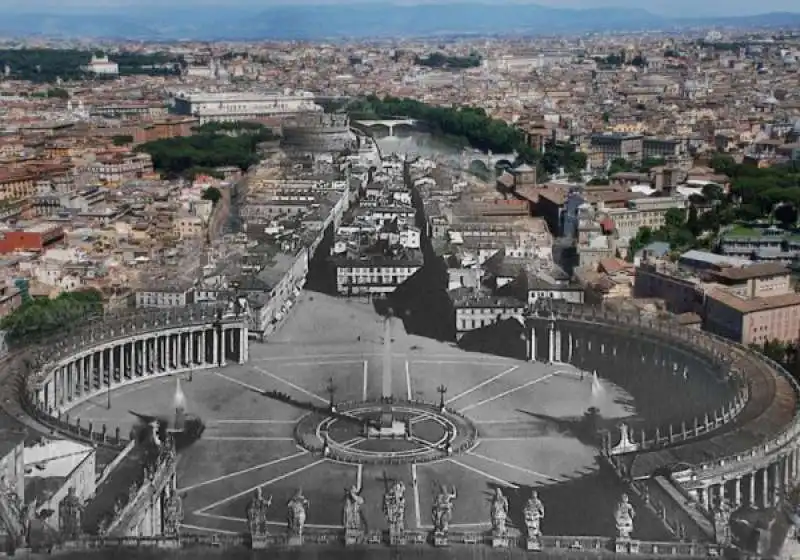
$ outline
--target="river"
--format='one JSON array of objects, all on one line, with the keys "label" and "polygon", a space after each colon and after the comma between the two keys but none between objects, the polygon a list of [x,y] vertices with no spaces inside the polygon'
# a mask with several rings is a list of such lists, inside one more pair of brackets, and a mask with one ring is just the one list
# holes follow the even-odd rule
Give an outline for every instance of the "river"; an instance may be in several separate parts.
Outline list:
[{"label": "river", "polygon": [[383,133],[378,133],[373,136],[384,155],[395,153],[402,154],[414,154],[429,158],[437,156],[459,156],[461,152],[460,147],[430,133],[416,130],[412,131],[404,130],[398,132],[393,137]]}]

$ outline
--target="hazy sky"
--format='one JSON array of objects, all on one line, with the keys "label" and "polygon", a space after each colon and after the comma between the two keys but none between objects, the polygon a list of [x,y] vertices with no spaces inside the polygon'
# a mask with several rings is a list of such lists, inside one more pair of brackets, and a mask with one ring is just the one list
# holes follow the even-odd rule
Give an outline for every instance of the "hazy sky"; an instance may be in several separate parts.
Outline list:
[{"label": "hazy sky", "polygon": [[[654,13],[683,17],[718,15],[746,15],[776,11],[800,12],[800,0],[693,0],[507,0],[493,0],[493,3],[531,3],[556,7],[584,8],[613,6],[643,8]],[[146,9],[165,4],[158,0],[24,0],[0,0],[0,9],[26,12],[50,10],[61,12],[71,9],[98,8],[125,8],[135,12],[139,9]],[[167,3],[172,8],[197,6],[210,7],[215,6],[256,8],[279,4],[344,4],[353,2],[387,4],[451,3],[455,1],[471,1],[469,0],[172,0]]]}]

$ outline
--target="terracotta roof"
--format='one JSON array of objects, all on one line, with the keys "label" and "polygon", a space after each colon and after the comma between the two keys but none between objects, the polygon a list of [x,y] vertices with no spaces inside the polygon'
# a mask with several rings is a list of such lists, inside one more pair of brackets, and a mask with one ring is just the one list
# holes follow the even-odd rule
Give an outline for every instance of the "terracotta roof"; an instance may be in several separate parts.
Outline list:
[{"label": "terracotta roof", "polygon": [[791,293],[767,297],[747,299],[740,298],[723,290],[715,289],[708,293],[708,297],[716,300],[744,314],[781,308],[800,305],[800,293]]},{"label": "terracotta roof", "polygon": [[744,267],[735,267],[723,268],[719,271],[714,273],[717,277],[729,280],[745,280],[780,275],[789,274],[789,270],[784,266],[778,263],[759,263]]}]

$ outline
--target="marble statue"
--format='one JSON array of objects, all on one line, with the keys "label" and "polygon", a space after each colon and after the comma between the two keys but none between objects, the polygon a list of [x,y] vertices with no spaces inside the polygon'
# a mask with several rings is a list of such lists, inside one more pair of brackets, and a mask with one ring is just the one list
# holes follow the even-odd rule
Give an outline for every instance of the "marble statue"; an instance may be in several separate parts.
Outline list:
[{"label": "marble statue", "polygon": [[81,529],[81,519],[83,511],[83,505],[77,495],[74,487],[69,487],[67,496],[64,497],[59,504],[59,529],[63,538],[67,540],[75,539],[80,535]]},{"label": "marble statue", "polygon": [[400,535],[405,531],[405,484],[401,481],[395,481],[388,487],[384,496],[384,513],[390,529],[390,536],[392,533]]},{"label": "marble statue", "polygon": [[727,546],[731,544],[731,530],[730,526],[731,510],[730,506],[727,500],[723,499],[718,499],[712,513],[715,535],[715,540],[718,545]]},{"label": "marble statue", "polygon": [[491,503],[491,518],[493,530],[493,533],[497,535],[505,535],[507,532],[507,527],[506,525],[508,513],[508,500],[503,494],[502,489],[497,487]]},{"label": "marble statue", "polygon": [[620,501],[617,506],[615,512],[615,519],[619,539],[629,539],[633,531],[633,522],[635,515],[635,511],[633,507],[630,503],[629,498],[627,494],[623,494]]},{"label": "marble statue", "polygon": [[364,499],[360,494],[362,490],[353,485],[351,488],[345,491],[343,510],[343,525],[345,529],[345,536],[347,544],[355,544],[363,534],[364,530],[364,521],[362,515],[362,507],[364,503]]},{"label": "marble statue", "polygon": [[268,499],[264,499],[261,488],[260,487],[255,490],[253,497],[247,506],[246,513],[249,531],[252,538],[264,538],[267,534],[267,515],[268,509],[271,505],[272,501],[271,495]]},{"label": "marble statue", "polygon": [[309,500],[302,494],[302,489],[298,489],[293,498],[288,503],[288,527],[291,535],[299,537],[302,537],[305,524],[307,510],[309,506]]},{"label": "marble statue", "polygon": [[449,491],[446,486],[442,486],[441,490],[434,500],[431,515],[433,518],[433,529],[435,533],[446,534],[450,528],[450,521],[453,516],[453,501],[457,497],[455,485]]},{"label": "marble statue", "polygon": [[170,537],[178,536],[180,524],[183,519],[183,511],[182,500],[177,491],[173,489],[170,496],[166,502],[164,512],[164,535]]},{"label": "marble statue", "polygon": [[538,493],[534,491],[524,507],[523,513],[529,539],[538,539],[541,535],[541,523],[545,515],[544,505],[539,498]]}]

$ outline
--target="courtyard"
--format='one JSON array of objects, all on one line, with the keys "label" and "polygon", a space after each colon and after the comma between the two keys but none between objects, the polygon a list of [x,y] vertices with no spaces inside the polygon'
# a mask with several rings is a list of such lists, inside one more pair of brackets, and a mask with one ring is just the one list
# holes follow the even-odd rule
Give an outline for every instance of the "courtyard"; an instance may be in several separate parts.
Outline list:
[{"label": "courtyard", "polygon": [[[401,320],[390,318],[390,328],[369,304],[305,292],[278,333],[265,343],[251,342],[249,363],[180,376],[180,384],[187,401],[187,412],[201,418],[207,426],[202,438],[179,453],[178,486],[184,498],[185,530],[239,533],[246,530],[245,508],[256,487],[274,499],[269,518],[277,532],[285,525],[287,502],[299,487],[310,501],[308,526],[333,529],[341,526],[341,505],[346,487],[360,486],[365,500],[364,516],[370,530],[387,528],[381,508],[386,481],[400,479],[406,483],[406,515],[408,528],[430,529],[432,500],[440,485],[455,485],[458,493],[452,523],[454,529],[479,530],[490,526],[489,503],[496,486],[509,497],[512,524],[522,526],[522,506],[535,488],[548,509],[542,528],[547,535],[615,535],[613,510],[625,487],[598,462],[596,449],[573,429],[590,407],[596,407],[604,421],[614,422],[633,415],[629,397],[620,388],[603,380],[597,381],[567,365],[531,363],[462,351],[454,345],[405,334]],[[309,411],[261,395],[263,391],[280,391],[295,400],[325,407],[332,391],[335,401],[378,401],[385,392],[383,371],[389,363],[391,395],[404,399],[439,403],[441,385],[447,407],[471,421],[479,436],[467,450],[434,461],[388,465],[338,463],[297,445],[294,428]],[[131,412],[162,416],[173,414],[176,377],[148,380],[112,391],[110,409],[103,394],[74,408],[69,415],[127,433],[139,422]],[[340,426],[330,432],[342,444],[373,453],[386,449],[383,443],[361,438]],[[645,539],[664,539],[664,529],[640,506],[634,537]],[[419,417],[418,445],[430,445],[441,440],[441,427]],[[398,440],[393,450],[413,444]],[[391,332],[388,354],[384,333]]]}]

